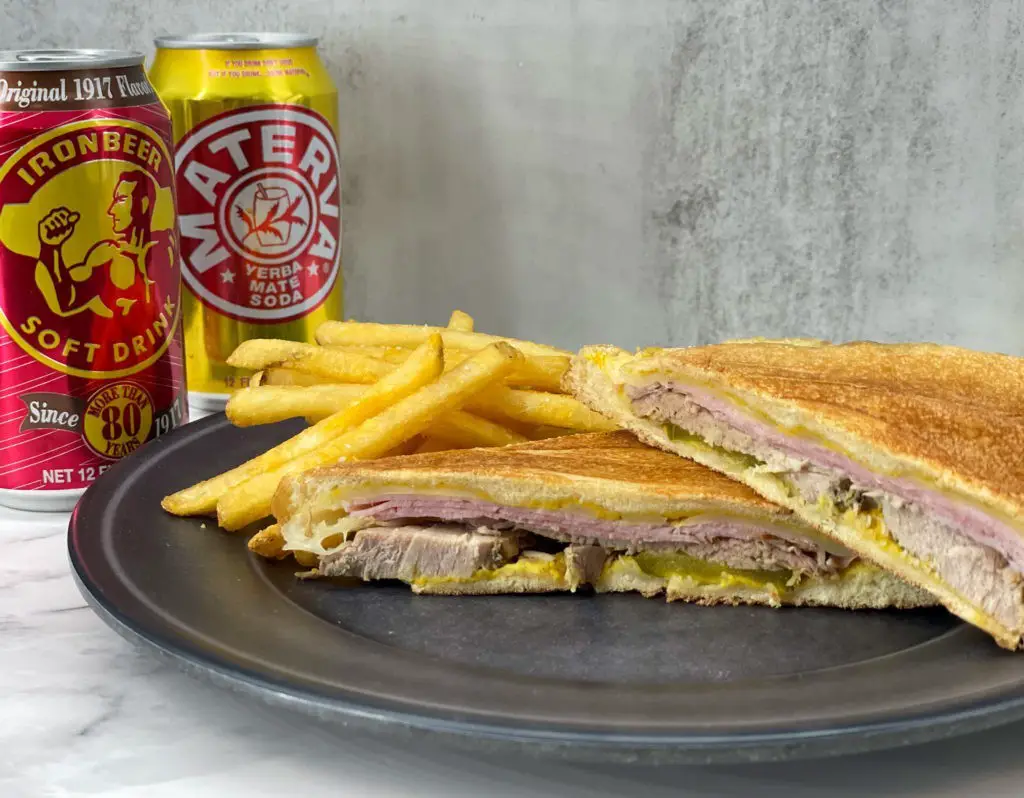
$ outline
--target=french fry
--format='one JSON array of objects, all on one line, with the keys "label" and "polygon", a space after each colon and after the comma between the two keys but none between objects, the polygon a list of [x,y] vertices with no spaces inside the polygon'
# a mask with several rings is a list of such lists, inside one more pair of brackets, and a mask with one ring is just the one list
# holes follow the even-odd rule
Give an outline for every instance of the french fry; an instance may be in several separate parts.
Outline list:
[{"label": "french fry", "polygon": [[588,408],[571,396],[534,391],[510,389],[505,387],[495,386],[477,396],[467,404],[466,409],[483,417],[498,421],[508,419],[533,425],[559,427],[577,431],[610,431],[618,428],[614,423]]},{"label": "french fry", "polygon": [[[551,427],[563,430],[563,434],[586,431],[609,431],[617,428],[613,423],[589,409],[570,396],[495,386],[467,401],[465,410],[479,416],[504,424],[523,425],[527,428]],[[236,402],[258,401],[261,406],[268,408],[265,423],[291,417],[305,417],[311,421],[317,421],[346,406],[357,391],[366,389],[362,386],[336,385],[319,385],[300,389],[290,386],[262,386],[251,390],[255,393],[267,392],[266,399],[257,399],[244,391],[236,393]]]},{"label": "french fry", "polygon": [[[570,360],[568,356],[548,355],[530,355],[525,358],[521,365],[512,371],[504,380],[505,385],[547,391],[560,392],[562,378],[568,369]],[[450,348],[445,350],[446,368],[453,368],[472,353],[466,350]]]},{"label": "french fry", "polygon": [[239,368],[258,370],[302,356],[313,345],[282,339],[251,339],[241,343],[228,357],[227,364]]},{"label": "french fry", "polygon": [[427,431],[428,436],[442,439],[468,448],[477,447],[498,447],[525,442],[527,438],[494,422],[463,411],[453,411],[434,422]]},{"label": "french fry", "polygon": [[526,437],[530,440],[540,440],[568,435],[575,434],[577,430],[568,429],[560,427],[544,425],[539,425],[527,430]]},{"label": "french fry", "polygon": [[259,386],[315,386],[327,384],[341,384],[327,378],[282,367],[272,367],[259,372],[263,375]]},{"label": "french fry", "polygon": [[468,359],[458,367],[354,428],[329,441],[315,450],[304,454],[271,471],[260,474],[236,486],[223,495],[217,503],[218,524],[228,530],[239,529],[270,514],[272,496],[283,477],[318,467],[345,461],[378,457],[424,431],[439,418],[459,408],[470,398],[500,379],[522,360],[521,353],[507,344],[499,342],[485,348]]},{"label": "french fry", "polygon": [[475,324],[473,317],[463,311],[456,309],[451,314],[447,327],[448,329],[466,332],[473,332]]},{"label": "french fry", "polygon": [[283,549],[285,542],[278,523],[275,523],[252,535],[247,544],[248,549],[259,556],[269,559],[284,559],[290,554]]},{"label": "french fry", "polygon": [[[540,428],[527,428],[531,435],[526,435],[511,426],[516,422],[497,423],[475,415],[457,410],[434,423],[422,437],[441,441],[447,444],[447,449],[490,447],[499,447],[547,437],[555,437],[554,433],[535,435],[533,431]],[[405,455],[417,452],[419,445],[424,441],[414,440],[411,445],[405,444],[386,453],[383,457]],[[559,430],[557,435],[573,434],[571,430]],[[317,418],[306,418],[308,424],[317,423]],[[546,428],[553,431],[557,428]]]},{"label": "french fry", "polygon": [[515,373],[505,380],[505,384],[511,387],[516,387],[560,393],[561,389],[562,379],[569,367],[569,358],[560,356],[535,356],[527,359],[522,367],[517,369]]},{"label": "french fry", "polygon": [[474,350],[501,341],[514,346],[525,356],[571,356],[569,352],[552,347],[531,342],[474,332],[467,332],[436,327],[409,325],[394,325],[358,322],[326,321],[318,327],[315,334],[317,342],[326,346],[340,345],[409,346],[419,345],[427,336],[436,332],[441,333],[446,348]]},{"label": "french fry", "polygon": [[412,351],[412,349],[404,347],[374,346],[342,345],[324,347],[329,349],[347,352],[356,355],[363,355],[372,357],[394,365],[402,364]]},{"label": "french fry", "polygon": [[233,425],[241,427],[272,423],[290,418],[309,416],[315,416],[313,423],[349,406],[369,390],[369,386],[344,384],[323,384],[306,387],[290,385],[285,386],[267,385],[247,388],[236,392],[229,398],[225,411],[229,420]]},{"label": "french fry", "polygon": [[[503,427],[525,438],[530,439],[530,434],[536,426],[505,418],[497,422]],[[473,414],[482,417],[476,413]]]},{"label": "french fry", "polygon": [[233,367],[251,369],[259,371],[282,365],[307,373],[328,378],[336,382],[359,383],[367,384],[375,382],[395,369],[394,364],[366,355],[337,349],[278,339],[250,339],[242,343],[227,359],[227,363]]},{"label": "french fry", "polygon": [[424,436],[421,443],[417,447],[413,453],[418,454],[432,453],[462,448],[473,448],[471,447],[464,447],[451,441],[438,437]]},{"label": "french fry", "polygon": [[422,442],[423,436],[419,435],[413,437],[385,453],[382,457],[386,457],[405,456],[414,453]]},{"label": "french fry", "polygon": [[[561,393],[561,380],[568,368],[570,360],[569,356],[543,355],[541,356],[527,356],[523,363],[511,372],[504,380],[506,385]],[[367,355],[390,364],[400,364],[408,357],[410,350],[400,347],[341,345],[327,345],[326,348],[336,351],[341,351],[359,357]],[[472,354],[471,350],[448,347],[445,351],[445,363],[446,371],[452,369]],[[300,363],[296,363],[295,368],[304,368]]]},{"label": "french fry", "polygon": [[[177,515],[192,515],[213,513],[217,509],[219,500],[233,488],[259,475],[271,472],[300,457],[323,447],[350,428],[356,427],[367,419],[377,415],[436,379],[443,371],[443,355],[439,336],[434,335],[415,351],[404,364],[367,389],[351,404],[260,455],[231,470],[166,497],[161,504],[165,510]],[[237,415],[237,403],[233,414]]]}]

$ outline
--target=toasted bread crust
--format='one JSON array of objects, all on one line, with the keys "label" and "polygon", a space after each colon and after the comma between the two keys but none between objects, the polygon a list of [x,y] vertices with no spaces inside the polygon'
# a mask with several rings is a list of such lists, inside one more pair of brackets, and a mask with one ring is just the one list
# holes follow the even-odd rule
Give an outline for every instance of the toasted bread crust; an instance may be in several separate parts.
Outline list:
[{"label": "toasted bread crust", "polygon": [[[682,440],[670,440],[659,424],[634,416],[628,399],[621,389],[622,381],[636,374],[659,375],[666,379],[674,379],[681,372],[661,370],[674,367],[674,359],[666,365],[663,352],[638,355],[639,362],[626,371],[633,358],[620,350],[604,347],[584,350],[574,361],[565,381],[576,397],[592,408],[606,415],[650,444],[690,459],[721,472],[749,486],[766,498],[792,510],[811,525],[912,584],[935,595],[953,613],[986,631],[1003,647],[1014,650],[1020,647],[1024,630],[1009,629],[964,599],[912,557],[898,555],[862,535],[857,528],[838,519],[818,506],[805,502],[799,494],[791,495],[780,488],[779,483],[766,474],[735,466],[734,462],[715,450],[697,446]],[[798,380],[795,374],[787,379]],[[711,380],[702,384],[715,385]],[[806,348],[817,348],[809,343]]]}]

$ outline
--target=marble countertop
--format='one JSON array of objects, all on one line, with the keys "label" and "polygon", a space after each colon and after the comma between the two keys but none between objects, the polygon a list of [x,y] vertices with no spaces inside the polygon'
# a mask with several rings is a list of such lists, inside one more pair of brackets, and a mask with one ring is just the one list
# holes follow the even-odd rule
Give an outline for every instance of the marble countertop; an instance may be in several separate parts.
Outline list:
[{"label": "marble countertop", "polygon": [[784,796],[791,798],[876,794],[891,796],[1020,796],[1024,790],[1024,758],[1020,753],[1024,724],[919,747],[815,762],[716,768],[586,766],[512,757],[470,755],[424,743],[392,744],[267,709],[186,676],[147,652],[139,652],[109,629],[88,609],[71,579],[66,553],[67,515],[26,513],[0,508],[0,531],[4,555],[0,560],[0,797],[101,796],[108,798],[183,796],[272,796],[300,790],[303,798],[344,795],[405,796],[621,796]]}]

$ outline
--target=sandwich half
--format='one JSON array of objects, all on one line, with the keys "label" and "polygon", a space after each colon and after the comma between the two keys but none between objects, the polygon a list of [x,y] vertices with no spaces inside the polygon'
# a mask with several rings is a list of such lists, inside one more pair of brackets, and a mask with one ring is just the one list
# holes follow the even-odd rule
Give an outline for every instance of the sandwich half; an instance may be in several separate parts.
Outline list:
[{"label": "sandwich half", "polygon": [[635,355],[610,347],[587,347],[577,355],[565,380],[578,398],[651,444],[689,458],[740,481],[858,553],[932,593],[956,615],[990,633],[1004,648],[1020,648],[1024,625],[1024,359],[930,344],[830,343],[799,339],[739,341],[685,349],[646,350]]},{"label": "sandwich half", "polygon": [[588,585],[600,592],[631,591],[708,604],[822,605],[849,608],[913,607],[934,604],[932,597],[869,563],[748,488],[698,464],[642,444],[626,431],[568,436],[507,447],[449,451],[346,464],[290,477],[279,486],[273,506],[287,550],[317,554],[316,576],[404,580],[415,592],[446,595],[572,591]]}]

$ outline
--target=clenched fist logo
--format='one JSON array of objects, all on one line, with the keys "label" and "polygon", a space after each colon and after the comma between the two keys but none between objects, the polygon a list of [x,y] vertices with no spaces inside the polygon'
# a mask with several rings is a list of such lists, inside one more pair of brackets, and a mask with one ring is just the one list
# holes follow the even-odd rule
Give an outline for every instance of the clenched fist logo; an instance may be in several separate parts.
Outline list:
[{"label": "clenched fist logo", "polygon": [[71,237],[81,214],[62,206],[48,212],[39,223],[38,228],[41,243],[51,246],[59,246]]},{"label": "clenched fist logo", "polygon": [[140,170],[125,170],[120,175],[106,210],[110,223],[110,235],[98,230],[99,218],[86,227],[86,234],[99,234],[90,244],[82,259],[66,259],[63,249],[81,219],[81,214],[62,206],[50,210],[38,223],[40,250],[35,274],[36,284],[51,311],[58,316],[65,317],[88,311],[102,318],[125,317],[136,307],[151,305],[154,300],[152,270],[162,273],[170,269],[175,260],[173,231],[152,229],[152,220],[158,187],[151,176]]}]

